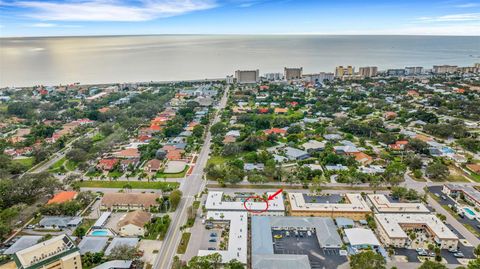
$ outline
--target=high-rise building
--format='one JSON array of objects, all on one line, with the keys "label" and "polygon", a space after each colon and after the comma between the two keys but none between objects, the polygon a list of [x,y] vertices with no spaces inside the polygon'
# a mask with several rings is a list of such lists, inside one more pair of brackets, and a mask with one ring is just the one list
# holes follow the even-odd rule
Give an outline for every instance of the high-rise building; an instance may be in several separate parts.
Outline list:
[{"label": "high-rise building", "polygon": [[79,250],[69,236],[65,235],[60,235],[53,238],[35,245],[19,251],[14,254],[14,258],[17,268],[24,269],[42,269],[46,268],[51,269],[82,269],[82,264]]},{"label": "high-rise building", "polygon": [[284,76],[285,80],[292,80],[301,79],[302,77],[303,68],[302,67],[298,68],[289,68],[285,67],[284,70]]},{"label": "high-rise building", "polygon": [[417,67],[405,67],[405,75],[409,76],[418,75],[422,74],[423,72],[423,67],[419,67],[419,66]]},{"label": "high-rise building", "polygon": [[438,66],[437,65],[433,66],[433,73],[439,74],[450,73],[455,73],[457,71],[458,67],[459,66],[447,65],[442,65]]},{"label": "high-rise building", "polygon": [[480,69],[480,63],[476,63],[475,62],[474,67]]},{"label": "high-rise building", "polygon": [[378,68],[376,66],[372,66],[370,67],[360,67],[359,70],[359,75],[363,76],[364,77],[372,77],[376,76],[378,72]]},{"label": "high-rise building", "polygon": [[351,66],[344,67],[342,66],[337,66],[335,70],[335,77],[340,78],[340,77],[353,75],[354,71],[354,68]]},{"label": "high-rise building", "polygon": [[270,81],[274,81],[283,80],[283,74],[281,73],[266,73],[265,76],[266,79]]},{"label": "high-rise building", "polygon": [[326,80],[330,81],[334,79],[334,73],[331,73],[322,72],[318,73],[312,74],[307,74],[303,75],[303,79],[311,83],[316,83],[320,82],[320,83]]},{"label": "high-rise building", "polygon": [[390,76],[404,76],[405,74],[405,69],[388,69],[387,71],[387,75]]},{"label": "high-rise building", "polygon": [[234,82],[234,76],[232,75],[227,75],[226,78],[226,83],[229,84],[233,84]]},{"label": "high-rise building", "polygon": [[259,75],[259,71],[258,69],[256,70],[239,70],[235,71],[235,77],[237,81],[237,83],[241,84],[250,83],[255,83],[259,82],[260,78]]}]

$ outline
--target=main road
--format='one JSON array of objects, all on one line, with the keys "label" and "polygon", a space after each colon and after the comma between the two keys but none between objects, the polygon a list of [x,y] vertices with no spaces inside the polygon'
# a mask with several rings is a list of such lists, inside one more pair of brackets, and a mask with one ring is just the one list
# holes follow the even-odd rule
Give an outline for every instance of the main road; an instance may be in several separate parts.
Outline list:
[{"label": "main road", "polygon": [[[180,188],[183,193],[183,196],[176,210],[172,216],[172,221],[166,235],[160,250],[156,257],[153,268],[160,269],[167,269],[171,268],[172,262],[181,238],[181,232],[179,228],[185,224],[187,219],[187,208],[193,204],[194,196],[199,193],[205,188],[206,182],[203,178],[204,172],[210,152],[211,140],[211,134],[209,129],[206,135],[204,144],[198,156],[197,161],[192,172],[184,181]],[[212,125],[220,121],[220,116],[222,111],[226,106],[228,97],[229,87],[228,85],[217,107],[217,111],[214,118]]]}]

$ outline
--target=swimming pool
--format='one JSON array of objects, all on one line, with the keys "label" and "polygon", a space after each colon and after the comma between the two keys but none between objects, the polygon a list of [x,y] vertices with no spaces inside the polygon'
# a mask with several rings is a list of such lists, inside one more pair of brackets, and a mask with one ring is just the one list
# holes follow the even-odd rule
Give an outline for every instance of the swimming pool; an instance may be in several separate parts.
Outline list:
[{"label": "swimming pool", "polygon": [[468,207],[463,207],[465,208],[462,208],[464,212],[466,217],[470,219],[474,219],[477,215],[477,213]]},{"label": "swimming pool", "polygon": [[89,234],[89,235],[94,236],[99,236],[110,237],[115,235],[108,229],[93,229]]}]

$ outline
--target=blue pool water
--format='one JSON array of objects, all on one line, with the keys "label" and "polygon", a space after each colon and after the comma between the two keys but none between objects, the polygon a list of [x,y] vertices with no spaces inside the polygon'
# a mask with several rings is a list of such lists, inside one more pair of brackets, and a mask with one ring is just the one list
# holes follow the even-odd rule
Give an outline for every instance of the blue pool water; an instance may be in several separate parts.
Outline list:
[{"label": "blue pool water", "polygon": [[108,231],[104,230],[93,230],[95,231],[91,232],[91,235],[94,236],[107,236],[109,235]]},{"label": "blue pool water", "polygon": [[464,211],[468,213],[469,215],[474,216],[476,215],[475,212],[474,212],[469,208],[464,208]]}]

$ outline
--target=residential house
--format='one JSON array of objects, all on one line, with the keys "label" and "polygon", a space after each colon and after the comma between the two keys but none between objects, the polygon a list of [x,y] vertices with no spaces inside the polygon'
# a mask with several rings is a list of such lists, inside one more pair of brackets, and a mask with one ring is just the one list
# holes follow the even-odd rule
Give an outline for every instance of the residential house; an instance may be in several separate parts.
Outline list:
[{"label": "residential house", "polygon": [[157,206],[157,199],[161,195],[154,193],[105,193],[101,201],[101,205],[100,206],[102,210],[107,210],[111,211],[116,210],[137,210],[139,209],[149,211],[152,206]]},{"label": "residential house", "polygon": [[101,159],[97,165],[96,167],[101,170],[105,171],[109,171],[113,170],[115,166],[119,161],[118,159],[114,158],[111,158],[107,159]]},{"label": "residential house", "polygon": [[147,212],[140,210],[136,210],[126,214],[121,218],[117,224],[118,231],[121,236],[143,236],[145,233],[145,225],[149,222],[151,218],[151,214]]},{"label": "residential house", "polygon": [[162,161],[161,161],[157,159],[152,159],[147,162],[144,167],[145,172],[155,172],[159,171],[162,165]]},{"label": "residential house", "polygon": [[302,143],[302,147],[309,153],[316,152],[324,150],[325,146],[325,143],[323,142],[318,141],[314,140],[309,140],[309,141],[303,144]]},{"label": "residential house", "polygon": [[298,149],[290,147],[287,147],[284,149],[286,157],[290,160],[303,160],[309,158],[310,156],[308,152]]}]

